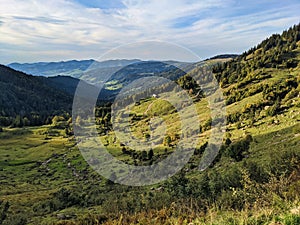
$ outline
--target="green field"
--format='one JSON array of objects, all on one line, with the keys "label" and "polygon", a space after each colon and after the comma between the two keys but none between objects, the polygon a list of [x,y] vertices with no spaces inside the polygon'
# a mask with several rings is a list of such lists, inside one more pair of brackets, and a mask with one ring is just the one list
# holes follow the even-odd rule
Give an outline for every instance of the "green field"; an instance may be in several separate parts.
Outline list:
[{"label": "green field", "polygon": [[[96,224],[98,218],[108,221],[114,218],[127,218],[131,204],[140,213],[127,219],[134,221],[134,217],[139,216],[146,224],[155,223],[156,219],[163,221],[162,224],[169,223],[173,224],[191,220],[196,224],[207,224],[211,220],[215,224],[223,224],[233,220],[232,224],[262,224],[257,221],[298,221],[300,217],[293,213],[298,206],[299,199],[294,197],[299,194],[300,184],[298,180],[300,152],[300,138],[299,115],[287,117],[291,111],[296,111],[292,108],[280,117],[284,121],[290,118],[288,123],[271,124],[267,119],[257,122],[261,124],[248,129],[231,132],[234,138],[242,137],[244,132],[251,133],[254,140],[251,144],[246,158],[238,162],[228,156],[222,156],[211,170],[205,173],[200,173],[196,167],[200,156],[194,156],[187,166],[189,172],[185,174],[192,182],[187,184],[192,186],[193,182],[200,185],[204,174],[220,174],[220,178],[224,183],[226,179],[234,186],[236,181],[230,179],[240,179],[230,174],[239,171],[249,170],[246,175],[254,165],[265,172],[258,175],[268,177],[268,182],[261,184],[241,176],[243,182],[249,182],[236,189],[233,187],[226,192],[219,193],[215,190],[221,199],[214,203],[208,203],[208,211],[206,215],[197,214],[197,208],[193,209],[189,220],[189,214],[173,214],[168,207],[171,200],[180,199],[181,193],[172,193],[172,179],[163,184],[151,187],[137,188],[124,187],[110,184],[107,180],[92,171],[82,157],[76,146],[73,138],[63,136],[63,131],[49,126],[12,129],[6,129],[0,134],[1,142],[0,150],[1,158],[1,200],[10,204],[8,217],[11,224],[17,224],[25,218],[28,224],[51,224],[62,220],[75,221],[81,224]],[[257,209],[240,203],[243,210],[226,211],[221,210],[222,204],[217,202],[224,198],[224,208],[228,207],[229,195],[235,193],[236,203],[248,196],[249,205],[253,204],[253,198],[257,191],[263,193],[267,187],[271,198],[266,200],[266,196],[256,199]],[[108,147],[112,154],[127,162],[132,162],[130,157],[122,154],[121,147],[112,144]],[[144,208],[151,208],[151,204],[160,210],[147,213],[143,211],[142,203],[140,198],[144,198]],[[176,210],[186,210],[185,201],[173,203]],[[65,195],[61,193],[64,189],[74,191],[74,196]],[[162,186],[171,190],[161,192],[155,190]],[[162,154],[163,150],[155,150],[154,155]],[[77,198],[85,199],[82,203]],[[133,197],[138,194],[139,200]],[[285,173],[289,174],[289,177],[284,177]],[[267,208],[261,207],[267,204]],[[119,211],[114,207],[120,207]],[[169,219],[163,219],[165,215]],[[108,138],[109,142],[113,139]],[[195,197],[195,205],[197,201]],[[118,222],[110,222],[114,224]]]}]

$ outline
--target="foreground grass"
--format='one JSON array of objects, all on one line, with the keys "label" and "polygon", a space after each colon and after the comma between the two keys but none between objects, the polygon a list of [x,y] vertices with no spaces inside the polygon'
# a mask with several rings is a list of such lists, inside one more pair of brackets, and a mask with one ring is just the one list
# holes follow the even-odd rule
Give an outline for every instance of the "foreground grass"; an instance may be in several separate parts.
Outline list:
[{"label": "foreground grass", "polygon": [[[136,189],[132,189],[108,184],[107,180],[94,173],[81,156],[75,145],[74,139],[64,136],[61,130],[54,129],[50,126],[30,128],[12,129],[6,129],[0,135],[1,140],[0,151],[1,158],[0,167],[1,184],[0,182],[0,200],[10,203],[9,216],[14,218],[25,217],[28,224],[98,224],[102,223],[111,224],[273,224],[297,224],[299,220],[299,199],[295,197],[300,194],[300,170],[299,166],[300,146],[299,127],[294,125],[280,130],[275,125],[270,127],[269,132],[257,133],[253,136],[254,140],[249,149],[249,156],[239,163],[227,157],[222,157],[209,172],[209,176],[214,171],[221,175],[220,179],[224,179],[231,170],[237,167],[243,168],[243,165],[254,162],[267,170],[274,173],[278,170],[278,176],[271,177],[268,183],[261,186],[251,180],[247,180],[247,176],[242,178],[243,182],[242,189],[232,189],[223,193],[219,199],[209,202],[203,202],[199,199],[187,197],[181,204],[181,197],[175,197],[170,198],[168,193],[159,191],[159,187],[165,186],[164,184]],[[48,203],[63,187],[85,195],[82,203],[58,208],[50,210]],[[191,181],[198,180],[202,175],[195,166],[187,175]],[[112,145],[110,150],[125,160],[127,156],[122,155],[120,146]],[[237,206],[241,200],[243,207],[239,209],[230,209],[230,204]],[[288,177],[284,178],[279,173],[291,170]],[[187,167],[193,164],[197,165],[197,157],[194,157]],[[90,204],[88,199],[97,198],[101,198]],[[148,203],[142,203],[144,198],[149,198]],[[22,224],[17,221],[10,224]],[[143,207],[147,207],[147,211],[143,211]],[[156,151],[156,156],[162,152]],[[229,204],[224,208],[224,203]],[[85,194],[92,190],[89,195]],[[133,211],[128,210],[131,206]],[[50,130],[53,134],[49,135]]]}]

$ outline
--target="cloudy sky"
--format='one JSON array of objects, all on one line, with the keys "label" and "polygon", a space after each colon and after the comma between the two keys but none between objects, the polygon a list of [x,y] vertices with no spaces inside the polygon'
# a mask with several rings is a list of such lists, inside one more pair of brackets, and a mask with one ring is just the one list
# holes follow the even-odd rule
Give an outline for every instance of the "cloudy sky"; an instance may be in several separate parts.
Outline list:
[{"label": "cloudy sky", "polygon": [[[280,33],[285,29],[299,22],[300,0],[294,0],[163,0],[53,0],[49,1],[35,0],[0,0],[0,64],[16,62],[56,61],[74,59],[96,59],[111,49],[130,43],[152,40],[173,43],[189,49],[204,59],[222,53],[240,53],[248,49],[273,33]],[[178,59],[178,54],[174,54],[173,59]]]}]

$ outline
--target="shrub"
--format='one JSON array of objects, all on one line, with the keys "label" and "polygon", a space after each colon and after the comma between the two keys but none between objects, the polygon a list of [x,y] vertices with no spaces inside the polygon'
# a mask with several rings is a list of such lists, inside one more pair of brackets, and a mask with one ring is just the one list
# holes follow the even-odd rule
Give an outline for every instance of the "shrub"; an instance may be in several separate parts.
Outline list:
[{"label": "shrub", "polygon": [[164,139],[164,142],[163,142],[165,146],[171,147],[170,146],[172,141],[170,136],[167,135]]},{"label": "shrub", "polygon": [[240,121],[240,116],[242,115],[238,112],[228,115],[227,120],[228,122],[226,123],[230,124]]},{"label": "shrub", "polygon": [[180,198],[187,197],[188,193],[189,193],[188,186],[188,180],[185,176],[185,175],[181,170],[178,174],[174,176],[169,180],[165,186],[166,186],[168,193],[172,196]]},{"label": "shrub", "polygon": [[276,103],[274,105],[269,108],[268,108],[267,112],[266,112],[268,116],[274,116],[279,113],[280,105],[279,101],[276,101]]},{"label": "shrub", "polygon": [[153,158],[154,154],[153,150],[151,148],[150,151],[148,153],[148,159],[151,160]]},{"label": "shrub", "polygon": [[211,129],[212,122],[212,118],[211,118],[207,120],[204,124],[202,128],[203,131],[206,131]]},{"label": "shrub", "polygon": [[143,150],[140,155],[140,160],[144,161],[147,160],[148,156],[147,152],[144,150]]},{"label": "shrub", "polygon": [[55,205],[51,208],[62,209],[76,205],[80,205],[82,202],[82,196],[80,196],[80,192],[79,194],[76,190],[69,190],[65,188],[61,188],[60,190],[55,193],[54,192],[54,197],[51,203]]},{"label": "shrub", "polygon": [[227,156],[230,157],[236,160],[237,161],[241,161],[244,157],[244,153],[249,149],[250,143],[252,140],[252,139],[251,135],[247,135],[244,139],[241,140],[230,144],[226,149],[224,153],[226,157]]},{"label": "shrub", "polygon": [[144,136],[145,139],[148,140],[149,140],[151,136],[150,135],[149,133],[145,133]]},{"label": "shrub", "polygon": [[27,224],[27,215],[22,213],[18,213],[18,214],[11,215],[1,224],[6,225],[23,225]]}]

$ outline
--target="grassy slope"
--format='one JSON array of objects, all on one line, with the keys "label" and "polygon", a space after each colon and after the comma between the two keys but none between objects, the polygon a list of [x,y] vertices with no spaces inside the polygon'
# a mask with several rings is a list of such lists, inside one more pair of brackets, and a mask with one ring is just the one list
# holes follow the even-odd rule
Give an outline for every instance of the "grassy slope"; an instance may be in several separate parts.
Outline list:
[{"label": "grassy slope", "polygon": [[[24,213],[29,217],[32,224],[41,224],[41,220],[47,223],[51,221],[59,221],[56,214],[76,215],[77,221],[89,214],[94,215],[100,215],[106,205],[93,206],[88,208],[74,207],[43,214],[35,213],[33,209],[35,205],[48,199],[62,187],[70,188],[77,187],[84,187],[88,184],[94,183],[105,189],[104,180],[88,168],[88,175],[86,176],[81,172],[86,166],[86,162],[81,158],[80,153],[76,147],[74,147],[74,142],[60,136],[49,136],[45,139],[44,131],[50,127],[44,127],[40,128],[14,129],[7,129],[0,135],[1,141],[0,152],[1,156],[0,173],[1,177],[0,190],[1,199],[10,202],[11,206],[11,212],[20,213]],[[247,161],[254,161],[266,166],[280,160],[284,152],[295,152],[299,155],[300,143],[299,127],[297,132],[291,127],[284,129],[277,128],[276,125],[269,125],[271,129],[263,134],[258,134],[254,136],[256,142],[252,143]],[[252,210],[241,212],[234,211],[230,212],[219,210],[211,206],[211,211],[207,216],[195,215],[192,217],[195,224],[224,224],[226,221],[235,220],[237,224],[245,224],[240,221],[247,221],[248,217],[253,220],[256,218],[265,222],[275,220],[289,220],[285,217],[294,217],[289,211],[297,207],[297,202],[283,203],[274,202],[275,206],[279,204],[282,209],[273,208]],[[172,217],[168,211],[153,211],[153,217],[143,214],[136,214],[140,221],[145,221],[146,224],[161,224],[156,220],[164,215],[168,215],[168,221],[172,224],[181,220],[176,217]],[[216,170],[222,173],[236,165],[236,163],[227,158],[223,158],[216,166]],[[188,175],[196,180],[199,175],[199,172],[195,170]],[[45,164],[50,158],[50,163]],[[75,169],[76,174],[72,173]],[[130,216],[130,220],[134,219]]]}]

